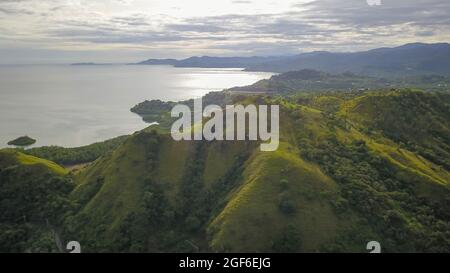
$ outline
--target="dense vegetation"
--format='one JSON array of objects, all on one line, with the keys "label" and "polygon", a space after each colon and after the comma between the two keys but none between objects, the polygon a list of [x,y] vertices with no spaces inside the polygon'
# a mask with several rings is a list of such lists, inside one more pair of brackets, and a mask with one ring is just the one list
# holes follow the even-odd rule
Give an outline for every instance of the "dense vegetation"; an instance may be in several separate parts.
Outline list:
[{"label": "dense vegetation", "polygon": [[[295,92],[283,96],[247,95],[226,92],[209,94],[205,98],[207,102],[222,105],[233,103],[279,104],[281,108],[280,146],[276,152],[260,152],[258,143],[247,141],[174,141],[163,127],[151,127],[119,141],[121,145],[111,145],[97,153],[97,160],[76,174],[67,175],[65,170],[54,163],[9,150],[1,153],[9,156],[0,157],[2,225],[2,240],[9,243],[2,251],[53,251],[49,229],[44,223],[48,219],[65,240],[78,240],[85,252],[209,252],[365,252],[366,243],[373,240],[381,242],[383,252],[450,252],[450,168],[449,164],[450,142],[450,95],[407,90],[363,91],[307,93]],[[164,102],[145,102],[133,108],[136,112],[153,119],[171,110]],[[16,191],[25,188],[39,198],[24,202],[24,197]],[[28,233],[27,224],[39,227],[35,233]],[[30,248],[32,235],[41,238]],[[39,168],[42,172],[36,173],[29,168]],[[42,154],[48,159],[52,154]]]},{"label": "dense vegetation", "polygon": [[[173,102],[164,102],[160,100],[153,100],[149,101],[147,100],[138,104],[131,108],[131,112],[135,113],[141,116],[143,120],[149,123],[158,123],[157,130],[169,131],[172,124],[177,118],[172,118],[170,111],[177,103]],[[232,104],[232,99],[230,95],[225,92],[211,92],[206,94],[202,99],[204,105],[216,104],[220,106],[223,106],[227,104]],[[192,110],[194,106],[194,99],[178,102],[180,103],[189,106]]]},{"label": "dense vegetation", "polygon": [[[149,129],[132,136],[119,148],[76,177],[78,187],[72,194],[72,198],[79,201],[85,209],[66,222],[66,234],[83,242],[88,251],[163,251],[176,252],[219,251],[257,251],[292,252],[303,251],[364,252],[366,243],[371,240],[381,241],[384,252],[449,252],[449,189],[450,173],[445,161],[449,141],[444,136],[449,127],[448,110],[448,95],[425,93],[405,90],[401,91],[298,94],[282,98],[226,94],[219,96],[215,94],[215,103],[222,105],[231,102],[277,103],[282,106],[281,143],[279,151],[272,153],[259,152],[254,142],[175,142],[166,134]],[[427,147],[428,157],[423,156],[405,143],[414,143],[415,147]],[[406,116],[420,113],[416,123],[408,123]],[[389,115],[396,115],[395,123],[389,123]],[[403,137],[396,138],[392,134],[393,130]],[[419,125],[422,136],[416,130]]]},{"label": "dense vegetation", "polygon": [[64,177],[65,171],[60,167],[51,162],[27,156],[12,150],[0,150],[0,252],[59,252],[53,233],[57,226],[61,226],[66,215],[74,211],[76,204],[67,197],[74,188],[74,184],[68,177]]},{"label": "dense vegetation", "polygon": [[47,159],[55,162],[62,165],[72,165],[91,162],[104,155],[112,151],[120,145],[128,136],[121,136],[112,139],[101,142],[96,143],[85,146],[72,148],[67,148],[55,146],[49,146],[33,148],[21,151],[24,153],[38,157]]},{"label": "dense vegetation", "polygon": [[343,91],[356,91],[379,90],[383,89],[388,90],[394,87],[399,88],[417,88],[430,91],[446,91],[450,90],[450,76],[428,75],[411,76],[400,78],[384,78],[364,76],[348,72],[339,74],[331,74],[309,69],[304,70],[293,71],[273,76],[269,79],[262,80],[249,86],[231,88],[230,91],[249,92],[285,93],[295,94],[300,91],[307,92],[328,91],[326,92]]}]

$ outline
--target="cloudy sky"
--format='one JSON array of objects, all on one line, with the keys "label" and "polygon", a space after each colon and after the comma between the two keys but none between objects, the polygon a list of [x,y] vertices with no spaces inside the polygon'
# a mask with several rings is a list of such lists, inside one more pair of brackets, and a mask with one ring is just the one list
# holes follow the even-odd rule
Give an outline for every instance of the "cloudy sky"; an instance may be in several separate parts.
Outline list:
[{"label": "cloudy sky", "polygon": [[385,46],[394,46],[412,42],[450,42],[450,0],[381,0],[381,5],[377,5],[380,0],[209,0],[0,0],[0,63],[55,63],[78,62],[131,62],[149,58],[162,58],[169,57],[180,58],[196,55],[231,56],[268,55],[285,55],[318,50],[341,51],[355,51]]}]

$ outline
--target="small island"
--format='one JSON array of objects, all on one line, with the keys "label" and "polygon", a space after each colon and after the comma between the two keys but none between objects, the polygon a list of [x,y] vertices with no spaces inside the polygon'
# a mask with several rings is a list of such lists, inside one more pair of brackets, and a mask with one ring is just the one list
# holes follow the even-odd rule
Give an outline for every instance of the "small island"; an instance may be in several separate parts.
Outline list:
[{"label": "small island", "polygon": [[22,136],[20,137],[8,142],[7,144],[10,145],[18,146],[22,146],[22,147],[31,145],[37,142],[36,141],[36,140],[27,136]]}]

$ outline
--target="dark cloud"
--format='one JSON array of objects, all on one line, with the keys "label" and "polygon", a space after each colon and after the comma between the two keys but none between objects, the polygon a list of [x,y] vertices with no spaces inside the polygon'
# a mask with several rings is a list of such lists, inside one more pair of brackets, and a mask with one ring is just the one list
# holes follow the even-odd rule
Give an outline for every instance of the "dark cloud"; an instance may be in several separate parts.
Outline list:
[{"label": "dark cloud", "polygon": [[418,36],[425,37],[429,37],[435,35],[435,32],[433,31],[429,30],[427,31],[419,31],[415,33]]},{"label": "dark cloud", "polygon": [[361,27],[390,26],[394,24],[410,24],[424,26],[430,26],[438,24],[443,25],[450,25],[450,19],[449,15],[450,7],[450,1],[446,0],[382,0],[382,5],[376,6],[369,6],[365,0],[348,0],[344,1],[338,0],[319,0],[304,4],[300,4],[296,7],[307,9],[301,13],[306,19],[325,20],[331,19],[340,24],[348,25],[356,28]]}]

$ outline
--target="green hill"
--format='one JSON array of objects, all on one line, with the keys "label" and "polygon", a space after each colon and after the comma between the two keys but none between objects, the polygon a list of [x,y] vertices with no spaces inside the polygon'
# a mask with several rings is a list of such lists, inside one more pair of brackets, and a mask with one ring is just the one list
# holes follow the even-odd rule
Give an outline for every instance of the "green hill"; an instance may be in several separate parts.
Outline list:
[{"label": "green hill", "polygon": [[[207,98],[220,105],[235,103],[280,104],[280,146],[276,152],[261,152],[256,141],[173,141],[164,124],[159,128],[153,126],[127,137],[79,172],[69,174],[55,163],[23,154],[14,150],[0,150],[2,227],[8,232],[2,232],[1,242],[9,242],[3,251],[55,251],[50,231],[58,231],[62,238],[79,241],[84,252],[363,252],[368,241],[380,241],[384,252],[450,252],[450,214],[447,208],[450,204],[449,129],[449,95],[404,90],[404,91],[299,93],[287,96],[246,95],[227,93],[212,93]],[[137,111],[157,118],[158,114],[167,115],[167,109],[147,110],[154,103],[146,102],[136,107]],[[38,238],[37,243],[31,244],[32,238]],[[48,220],[53,228],[44,223]]]},{"label": "green hill", "polygon": [[68,177],[64,177],[67,171],[53,162],[26,155],[10,149],[2,149],[0,155],[0,252],[59,252],[53,233],[57,226],[61,226],[66,216],[75,210],[76,204],[68,200],[68,195],[73,189],[74,185]]},{"label": "green hill", "polygon": [[345,103],[341,112],[345,116],[371,131],[377,131],[409,150],[415,152],[436,163],[445,166],[448,170],[450,167],[450,129],[449,125],[450,115],[450,95],[446,94],[433,94],[416,91],[394,91],[385,93],[373,93],[359,97],[355,99]]},{"label": "green hill", "polygon": [[[301,99],[297,97],[275,98],[259,96],[232,96],[234,101],[277,103],[282,106],[280,150],[270,153],[260,152],[256,142],[222,142],[218,141],[174,142],[169,135],[148,129],[133,135],[112,153],[98,160],[75,178],[77,186],[71,194],[72,201],[80,202],[82,207],[76,216],[67,220],[65,234],[72,238],[79,238],[87,251],[126,251],[181,252],[187,251],[278,252],[365,252],[365,244],[371,240],[381,241],[384,251],[396,252],[449,251],[449,215],[448,211],[450,174],[448,166],[437,157],[427,157],[403,144],[409,142],[424,145],[436,153],[442,150],[448,153],[448,139],[443,136],[449,126],[447,97],[443,95],[404,91],[400,92],[368,92],[360,94],[346,93],[312,95]],[[402,115],[417,115],[418,123],[409,123]],[[397,117],[395,126],[388,118],[391,114]],[[421,135],[416,134],[417,126],[422,126]],[[391,132],[402,132],[398,139]]]},{"label": "green hill", "polygon": [[366,76],[348,72],[342,73],[327,73],[315,70],[307,69],[292,71],[273,76],[269,79],[261,80],[251,85],[247,86],[230,88],[230,91],[238,92],[288,94],[294,94],[300,91],[305,92],[312,92],[325,91],[329,92],[354,90],[352,91],[380,90],[388,90],[392,88],[419,88],[423,90],[446,92],[450,89],[450,76],[429,75],[425,75],[398,77],[393,78],[389,77],[384,77]]}]

